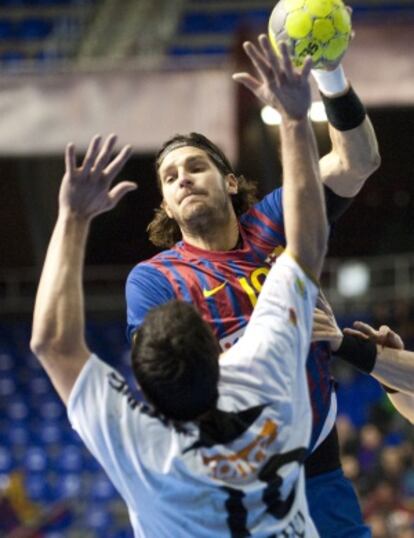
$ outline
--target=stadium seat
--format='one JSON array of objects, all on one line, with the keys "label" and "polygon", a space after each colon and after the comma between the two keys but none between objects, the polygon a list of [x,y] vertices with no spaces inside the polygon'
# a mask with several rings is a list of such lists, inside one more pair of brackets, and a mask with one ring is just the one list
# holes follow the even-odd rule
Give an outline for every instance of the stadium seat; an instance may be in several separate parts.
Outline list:
[{"label": "stadium seat", "polygon": [[95,504],[88,506],[87,511],[85,515],[85,522],[88,527],[96,532],[98,536],[110,536],[110,528],[113,522],[112,515],[108,511],[104,505],[98,504]]},{"label": "stadium seat", "polygon": [[10,448],[4,446],[0,446],[0,475],[10,473],[15,467],[15,462]]},{"label": "stadium seat", "polygon": [[90,495],[92,500],[98,502],[104,502],[109,501],[113,499],[118,496],[118,495],[114,487],[107,477],[105,473],[102,471],[97,474],[94,481],[92,482],[91,487]]},{"label": "stadium seat", "polygon": [[23,464],[26,470],[32,473],[38,473],[45,472],[49,468],[49,464],[48,457],[46,450],[41,446],[32,446],[27,448],[24,458]]},{"label": "stadium seat", "polygon": [[76,473],[76,472],[80,473],[83,468],[83,451],[82,447],[75,445],[62,446],[52,464],[55,471],[60,472],[66,473],[71,472]]},{"label": "stadium seat", "polygon": [[53,28],[53,22],[49,20],[39,19],[31,18],[33,19],[25,19],[18,24],[16,28],[16,35],[19,39],[26,40],[36,40],[45,39],[51,32]]},{"label": "stadium seat", "polygon": [[26,474],[24,482],[27,494],[30,499],[35,502],[39,502],[49,504],[56,500],[55,494],[46,474],[41,472],[36,473],[30,473]]}]

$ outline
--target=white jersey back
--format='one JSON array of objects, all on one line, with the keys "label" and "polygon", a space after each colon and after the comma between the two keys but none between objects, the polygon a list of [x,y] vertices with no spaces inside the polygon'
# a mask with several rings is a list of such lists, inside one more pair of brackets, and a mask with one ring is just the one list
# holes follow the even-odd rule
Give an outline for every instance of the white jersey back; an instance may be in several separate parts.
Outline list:
[{"label": "white jersey back", "polygon": [[309,515],[305,496],[303,462],[308,450],[311,428],[311,413],[305,367],[309,345],[317,288],[289,256],[284,253],[270,272],[244,335],[221,359],[218,410],[200,426],[189,422],[181,431],[165,423],[146,406],[134,401],[123,378],[114,370],[93,355],[86,364],[75,384],[68,405],[69,419],[89,449],[101,464],[127,504],[136,537],[167,538],[258,537],[269,538],[318,537],[317,533]]}]

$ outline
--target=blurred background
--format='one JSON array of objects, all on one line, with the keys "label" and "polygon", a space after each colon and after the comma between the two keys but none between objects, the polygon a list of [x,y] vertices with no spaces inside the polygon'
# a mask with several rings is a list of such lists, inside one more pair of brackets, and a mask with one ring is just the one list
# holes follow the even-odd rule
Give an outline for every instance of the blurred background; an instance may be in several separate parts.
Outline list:
[{"label": "blurred background", "polygon": [[[134,264],[156,253],[144,231],[160,201],[153,168],[154,153],[165,139],[178,132],[201,131],[222,146],[241,173],[257,181],[262,195],[280,184],[277,117],[231,81],[231,74],[247,66],[241,43],[265,30],[274,0],[0,0],[0,537],[131,538],[126,508],[100,468],[70,428],[62,404],[29,349],[31,313],[38,276],[56,214],[56,199],[63,168],[63,149],[68,140],[75,142],[81,155],[93,133],[118,133],[121,144],[132,143],[135,152],[119,178],[136,180],[141,188],[122,201],[118,208],[94,221],[87,256],[86,278],[89,344],[106,360],[119,368],[130,380],[128,347],[125,338],[124,280]],[[414,251],[412,243],[414,192],[414,68],[411,39],[414,28],[414,0],[350,0],[356,37],[344,62],[347,74],[369,110],[380,143],[382,164],[333,231],[323,285],[343,327],[358,318],[378,325],[387,323],[402,335],[408,349],[414,349]],[[414,427],[395,413],[378,383],[337,361],[332,367],[338,382],[341,447],[345,471],[354,481],[375,538],[414,538]],[[312,116],[321,154],[330,150],[326,123],[316,103]]]}]

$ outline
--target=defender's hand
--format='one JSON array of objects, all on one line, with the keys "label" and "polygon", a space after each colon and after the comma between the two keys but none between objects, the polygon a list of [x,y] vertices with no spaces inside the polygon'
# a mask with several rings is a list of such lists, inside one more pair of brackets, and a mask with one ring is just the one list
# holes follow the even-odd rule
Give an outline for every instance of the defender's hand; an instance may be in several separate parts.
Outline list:
[{"label": "defender's hand", "polygon": [[129,158],[131,150],[131,146],[124,146],[117,156],[111,160],[111,155],[117,139],[116,135],[111,134],[101,146],[102,136],[95,136],[90,143],[85,157],[81,166],[77,167],[74,144],[68,143],[65,152],[65,172],[62,182],[59,195],[59,208],[60,212],[74,215],[78,218],[89,220],[101,213],[108,211],[113,208],[126,193],[137,188],[135,183],[124,181],[110,189],[111,183]]},{"label": "defender's hand", "polygon": [[311,102],[311,93],[308,79],[312,64],[311,59],[307,59],[301,71],[294,68],[285,44],[281,45],[282,59],[278,58],[271,45],[267,36],[263,33],[259,38],[259,47],[249,41],[244,43],[244,49],[251,61],[256,71],[257,78],[247,73],[235,73],[232,78],[246,87],[266,105],[277,108],[281,115],[293,119],[301,119],[306,116]]},{"label": "defender's hand", "polygon": [[404,349],[404,344],[400,336],[385,325],[383,325],[377,330],[368,324],[359,321],[353,322],[353,329],[349,328],[344,328],[344,333],[362,338],[371,340],[375,343],[383,347],[387,347],[395,349]]},{"label": "defender's hand", "polygon": [[312,337],[312,341],[326,341],[330,343],[331,348],[334,352],[338,350],[343,340],[343,334],[337,323],[332,310],[325,296],[320,292],[314,312]]}]

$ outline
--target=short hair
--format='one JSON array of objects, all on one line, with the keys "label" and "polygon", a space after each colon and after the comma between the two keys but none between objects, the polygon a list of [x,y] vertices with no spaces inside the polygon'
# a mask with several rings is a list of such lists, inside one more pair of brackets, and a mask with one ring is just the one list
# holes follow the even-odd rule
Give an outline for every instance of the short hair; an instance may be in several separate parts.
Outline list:
[{"label": "short hair", "polygon": [[[223,176],[232,173],[236,175],[232,166],[222,150],[215,144],[205,136],[199,133],[192,132],[187,135],[178,134],[165,142],[157,154],[155,163],[158,185],[162,192],[162,188],[159,173],[159,169],[163,160],[168,153],[176,149],[189,146],[196,147],[205,151]],[[147,228],[150,241],[156,246],[162,248],[170,248],[181,239],[182,235],[179,227],[175,220],[169,217],[162,206],[155,211],[155,215]],[[238,192],[231,195],[231,199],[234,210],[238,217],[247,211],[257,200],[257,187],[255,183],[247,180],[243,175],[237,176],[238,185]]]},{"label": "short hair", "polygon": [[198,418],[205,413],[214,409],[218,398],[219,366],[218,362],[220,350],[218,342],[209,326],[201,317],[192,305],[181,301],[174,300],[150,310],[143,323],[137,330],[134,336],[132,352],[132,368],[137,381],[147,399],[162,416],[173,421],[190,421]]}]

